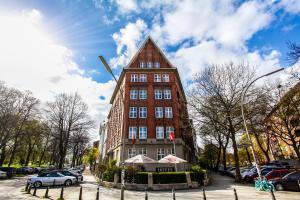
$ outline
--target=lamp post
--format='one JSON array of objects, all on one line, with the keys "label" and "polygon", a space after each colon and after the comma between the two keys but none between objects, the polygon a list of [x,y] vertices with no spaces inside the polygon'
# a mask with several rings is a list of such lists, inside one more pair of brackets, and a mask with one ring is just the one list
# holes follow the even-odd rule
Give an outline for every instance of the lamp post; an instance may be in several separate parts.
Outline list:
[{"label": "lamp post", "polygon": [[[122,171],[121,172],[121,179],[122,189],[124,189],[125,185],[125,165],[124,160],[125,142],[125,114],[123,111],[123,122],[122,133],[122,137],[121,158]],[[112,71],[110,67],[106,61],[103,56],[99,56],[99,58],[101,62],[104,66],[108,73],[112,75],[117,84],[118,82],[118,81]],[[123,90],[122,86],[121,88],[120,86],[121,99],[124,104]]]},{"label": "lamp post", "polygon": [[253,80],[245,89],[242,93],[241,100],[241,108],[243,121],[245,129],[248,139],[250,143],[250,148],[251,146],[252,153],[256,167],[259,177],[260,179],[261,177],[261,170],[259,165],[258,164],[257,158],[254,151],[254,146],[249,133],[248,130],[245,117],[244,116],[244,99],[247,92],[251,85],[258,80],[264,77],[266,77],[281,71],[285,69],[283,68],[276,70],[269,73],[263,75]]}]

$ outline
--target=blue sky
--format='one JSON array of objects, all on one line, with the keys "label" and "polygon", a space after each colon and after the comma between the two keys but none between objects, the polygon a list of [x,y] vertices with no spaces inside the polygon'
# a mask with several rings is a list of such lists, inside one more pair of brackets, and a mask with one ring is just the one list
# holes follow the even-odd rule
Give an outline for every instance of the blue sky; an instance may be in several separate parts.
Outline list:
[{"label": "blue sky", "polygon": [[286,41],[292,41],[300,43],[300,0],[254,0],[250,1],[232,0],[192,0],[188,1],[172,0],[168,1],[150,0],[22,0],[0,0],[0,22],[4,31],[0,35],[0,42],[8,44],[0,46],[0,52],[5,61],[0,62],[0,68],[1,72],[0,79],[8,84],[24,90],[29,89],[44,102],[51,99],[57,92],[79,92],[89,104],[92,116],[98,121],[103,120],[108,112],[110,95],[115,85],[110,76],[106,73],[98,59],[98,55],[103,55],[113,67],[115,73],[119,74],[122,68],[134,54],[143,40],[150,34],[178,69],[184,82],[191,80],[193,74],[198,72],[206,66],[213,63],[236,62],[246,62],[257,67],[258,74],[273,70],[288,64],[285,59],[287,50]]}]

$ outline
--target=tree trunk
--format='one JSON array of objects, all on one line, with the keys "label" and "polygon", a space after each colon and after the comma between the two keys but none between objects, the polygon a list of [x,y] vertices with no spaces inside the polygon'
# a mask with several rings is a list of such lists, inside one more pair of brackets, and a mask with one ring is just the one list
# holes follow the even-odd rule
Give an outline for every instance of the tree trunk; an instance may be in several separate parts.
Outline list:
[{"label": "tree trunk", "polygon": [[215,168],[215,171],[218,171],[221,157],[221,144],[219,144],[218,153],[217,160]]},{"label": "tree trunk", "polygon": [[241,180],[240,168],[239,163],[238,150],[236,142],[235,133],[233,132],[231,132],[232,145],[233,145],[234,154],[235,168],[236,174],[235,178],[236,182],[240,182]]},{"label": "tree trunk", "polygon": [[227,167],[226,164],[226,147],[222,147],[222,152],[223,156],[222,154],[223,162],[224,172],[225,172]]},{"label": "tree trunk", "polygon": [[10,159],[8,164],[9,168],[12,163],[13,163],[15,154],[16,152],[18,141],[18,137],[15,137],[14,142],[14,143],[11,154]]},{"label": "tree trunk", "polygon": [[251,157],[247,146],[246,148],[247,158],[250,166],[251,165],[252,165]]},{"label": "tree trunk", "polygon": [[256,142],[258,145],[261,151],[262,151],[267,162],[268,164],[270,161],[270,157],[268,153],[268,147],[267,150],[264,149],[262,143],[260,143],[259,138],[260,137],[256,134],[254,134],[254,135]]},{"label": "tree trunk", "polygon": [[32,152],[31,144],[30,146],[29,144],[27,151],[28,152],[27,155],[25,162],[25,166],[29,166],[28,165],[30,159],[30,156]]},{"label": "tree trunk", "polygon": [[0,165],[1,167],[4,163],[4,162],[6,155],[6,145],[7,144],[3,145],[1,152],[0,161]]}]

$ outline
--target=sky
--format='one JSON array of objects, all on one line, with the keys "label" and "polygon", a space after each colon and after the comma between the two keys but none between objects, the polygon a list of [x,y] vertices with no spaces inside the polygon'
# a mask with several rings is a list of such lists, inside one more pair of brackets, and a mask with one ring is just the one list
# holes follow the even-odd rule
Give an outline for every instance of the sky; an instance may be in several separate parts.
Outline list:
[{"label": "sky", "polygon": [[8,85],[24,90],[29,90],[44,103],[53,100],[56,95],[62,92],[72,93],[77,91],[89,105],[89,113],[98,124],[91,134],[93,139],[97,139],[97,130],[100,124],[106,117],[110,107],[109,102],[115,83],[99,61],[98,56],[103,55],[112,67],[114,73],[118,76],[123,68],[134,55],[145,38],[149,35],[155,40],[170,60],[178,69],[184,85],[189,83],[195,73],[199,72],[210,64],[219,64],[231,62],[245,62],[256,67],[258,75],[283,67],[288,68],[288,63],[286,57],[288,41],[300,43],[300,0],[253,0],[249,1],[237,0],[172,0],[166,1],[154,0],[10,0],[0,0],[0,81],[4,81]]}]

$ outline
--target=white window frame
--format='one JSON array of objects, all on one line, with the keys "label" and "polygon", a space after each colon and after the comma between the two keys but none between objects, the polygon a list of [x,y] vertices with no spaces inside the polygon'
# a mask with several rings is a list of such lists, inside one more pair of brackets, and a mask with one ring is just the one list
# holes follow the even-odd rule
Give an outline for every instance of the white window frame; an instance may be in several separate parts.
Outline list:
[{"label": "white window frame", "polygon": [[138,90],[136,89],[131,89],[130,92],[130,99],[138,99]]},{"label": "white window frame", "polygon": [[163,107],[155,107],[155,118],[163,118]]},{"label": "white window frame", "polygon": [[165,107],[165,118],[173,118],[173,114],[172,107]]},{"label": "white window frame", "polygon": [[140,74],[139,77],[139,81],[142,82],[147,82],[147,74]]},{"label": "white window frame", "polygon": [[167,155],[171,155],[169,154],[174,155],[175,155],[174,148],[168,148],[167,151]]},{"label": "white window frame", "polygon": [[135,126],[129,126],[128,135],[128,139],[136,139],[137,133],[137,127]]},{"label": "white window frame", "polygon": [[163,91],[164,95],[164,99],[171,99],[172,98],[171,91],[170,89],[164,89],[164,93]]},{"label": "white window frame", "polygon": [[163,158],[164,156],[165,158],[165,149],[163,148],[158,148],[157,151],[157,160],[159,160]]},{"label": "white window frame", "polygon": [[136,149],[132,148],[129,148],[128,151],[128,158],[131,158],[135,156],[136,154]]},{"label": "white window frame", "polygon": [[137,118],[137,107],[129,107],[129,118]]},{"label": "white window frame", "polygon": [[163,90],[157,89],[154,90],[155,98],[156,99],[162,99],[163,96],[162,91]]},{"label": "white window frame", "polygon": [[173,132],[174,132],[175,135],[174,128],[173,126],[167,126],[166,129],[166,138],[169,139],[170,137],[170,133]]},{"label": "white window frame", "polygon": [[139,99],[147,99],[147,89],[140,89],[139,92]]},{"label": "white window frame", "polygon": [[131,82],[138,82],[138,74],[131,74]]},{"label": "white window frame", "polygon": [[146,156],[147,156],[147,148],[143,147],[144,148],[139,148],[138,150],[138,154],[140,154]]},{"label": "white window frame", "polygon": [[170,81],[169,76],[169,74],[163,74],[162,77],[162,81],[165,82],[169,82]]},{"label": "white window frame", "polygon": [[147,68],[153,68],[153,63],[149,61],[148,63],[147,61]]},{"label": "white window frame", "polygon": [[161,74],[154,74],[154,82],[161,82]]},{"label": "white window frame", "polygon": [[141,61],[140,64],[140,68],[146,68],[146,65],[144,61]]},{"label": "white window frame", "polygon": [[147,118],[147,107],[139,107],[139,118]]},{"label": "white window frame", "polygon": [[156,126],[156,139],[164,139],[164,127],[162,126]]},{"label": "white window frame", "polygon": [[147,126],[140,126],[139,129],[139,139],[147,139]]},{"label": "white window frame", "polygon": [[160,68],[160,62],[155,62],[154,65],[155,68]]}]

